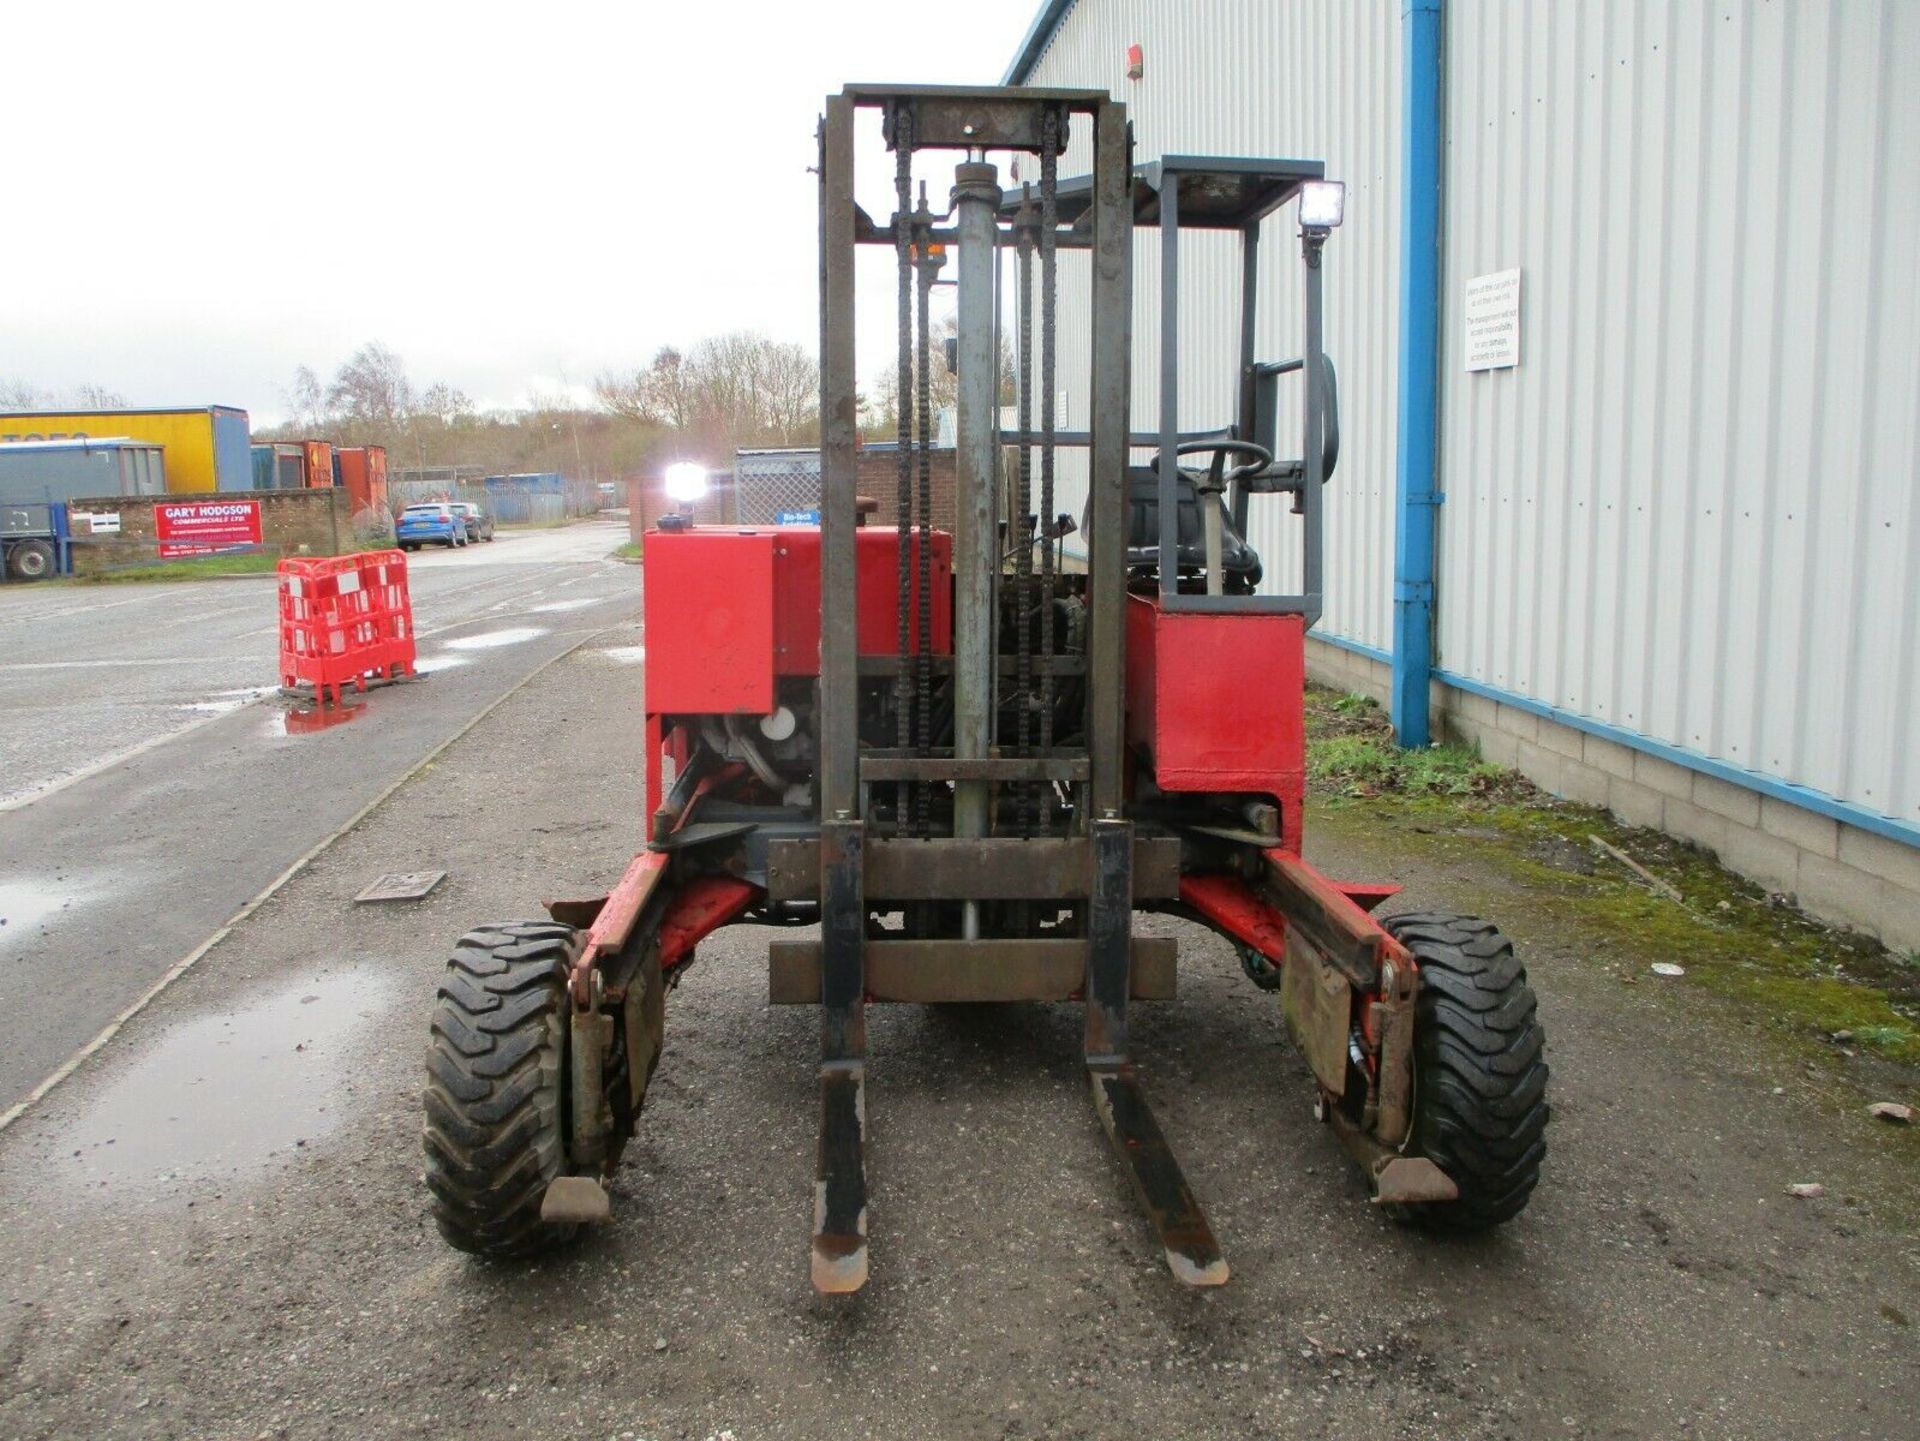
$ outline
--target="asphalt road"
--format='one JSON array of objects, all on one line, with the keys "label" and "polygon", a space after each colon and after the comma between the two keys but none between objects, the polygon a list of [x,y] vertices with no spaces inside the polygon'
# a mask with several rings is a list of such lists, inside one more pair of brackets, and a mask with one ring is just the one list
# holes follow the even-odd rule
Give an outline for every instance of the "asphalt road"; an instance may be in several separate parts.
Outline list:
[{"label": "asphalt road", "polygon": [[[642,841],[635,629],[593,640],[515,694],[251,917],[0,1141],[0,1437],[587,1437],[629,1441],[798,1438],[1350,1438],[1354,1441],[1910,1438],[1920,1370],[1915,1241],[1901,1223],[1915,1174],[1855,1106],[1842,1113],[1794,1051],[1678,986],[1622,985],[1649,958],[1549,921],[1541,893],[1472,857],[1414,853],[1369,828],[1310,818],[1308,853],[1332,873],[1403,882],[1390,907],[1461,906],[1496,915],[1517,939],[1540,994],[1555,1082],[1548,1170],[1528,1212],[1493,1236],[1452,1243],[1400,1228],[1379,1213],[1309,1108],[1309,1075],[1284,1038],[1275,998],[1248,985],[1225,944],[1177,921],[1141,920],[1182,937],[1180,1001],[1138,1008],[1133,1032],[1149,1095],[1217,1228],[1234,1274],[1222,1291],[1195,1294],[1171,1281],[1097,1123],[1080,1066],[1077,1007],[873,1008],[868,1095],[874,1271],[859,1297],[823,1301],[807,1285],[819,1019],[811,1009],[766,1006],[765,931],[736,927],[711,938],[668,1002],[666,1051],[604,1228],[538,1265],[488,1266],[447,1250],[427,1220],[419,1173],[421,1064],[432,993],[451,939],[473,923],[537,914],[540,898],[607,886]],[[449,877],[420,905],[373,910],[350,902],[368,874],[430,863]],[[1788,1198],[1789,1181],[1824,1182],[1821,1200]]]},{"label": "asphalt road", "polygon": [[424,680],[373,692],[345,724],[312,730],[278,698],[276,588],[272,579],[9,589],[0,593],[0,1090],[0,1111],[21,1097],[290,865],[532,670],[595,630],[636,614],[638,569],[608,559],[625,527],[599,522],[549,530],[501,533],[495,543],[414,555],[409,576]]}]

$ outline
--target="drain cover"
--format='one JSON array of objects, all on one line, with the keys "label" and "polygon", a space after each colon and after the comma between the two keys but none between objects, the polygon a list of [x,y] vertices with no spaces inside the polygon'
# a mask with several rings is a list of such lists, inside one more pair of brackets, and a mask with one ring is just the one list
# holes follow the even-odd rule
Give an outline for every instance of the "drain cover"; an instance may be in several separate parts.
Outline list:
[{"label": "drain cover", "polygon": [[364,903],[416,901],[426,897],[447,874],[443,871],[384,873],[355,897],[355,904]]}]

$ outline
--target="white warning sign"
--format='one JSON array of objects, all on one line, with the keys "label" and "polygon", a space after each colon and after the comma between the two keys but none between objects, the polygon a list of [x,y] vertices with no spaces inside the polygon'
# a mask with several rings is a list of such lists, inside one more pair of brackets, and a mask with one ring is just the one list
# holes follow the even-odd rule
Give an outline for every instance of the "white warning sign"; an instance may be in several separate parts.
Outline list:
[{"label": "white warning sign", "polygon": [[1520,324],[1521,270],[1517,268],[1472,278],[1465,284],[1464,307],[1464,349],[1466,370],[1470,372],[1517,366],[1520,354]]}]

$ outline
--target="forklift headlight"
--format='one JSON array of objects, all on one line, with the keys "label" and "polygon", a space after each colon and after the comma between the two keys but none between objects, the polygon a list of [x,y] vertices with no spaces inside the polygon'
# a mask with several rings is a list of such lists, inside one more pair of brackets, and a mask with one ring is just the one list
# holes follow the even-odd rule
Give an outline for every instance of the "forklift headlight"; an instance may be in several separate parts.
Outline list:
[{"label": "forklift headlight", "polygon": [[677,462],[666,467],[664,474],[664,488],[669,499],[682,504],[690,504],[703,498],[707,493],[709,484],[707,470],[698,464],[687,462]]},{"label": "forklift headlight", "polygon": [[1299,197],[1299,223],[1303,228],[1318,229],[1330,229],[1339,227],[1343,218],[1345,186],[1343,182],[1322,180],[1303,183]]}]

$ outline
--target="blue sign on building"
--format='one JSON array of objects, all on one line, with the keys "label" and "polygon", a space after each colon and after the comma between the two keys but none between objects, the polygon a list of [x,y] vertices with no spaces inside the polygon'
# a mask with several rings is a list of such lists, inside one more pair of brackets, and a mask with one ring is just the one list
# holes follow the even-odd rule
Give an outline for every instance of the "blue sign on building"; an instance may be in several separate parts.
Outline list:
[{"label": "blue sign on building", "polygon": [[820,521],[820,511],[816,508],[800,510],[778,510],[776,518],[777,525],[818,525]]}]

